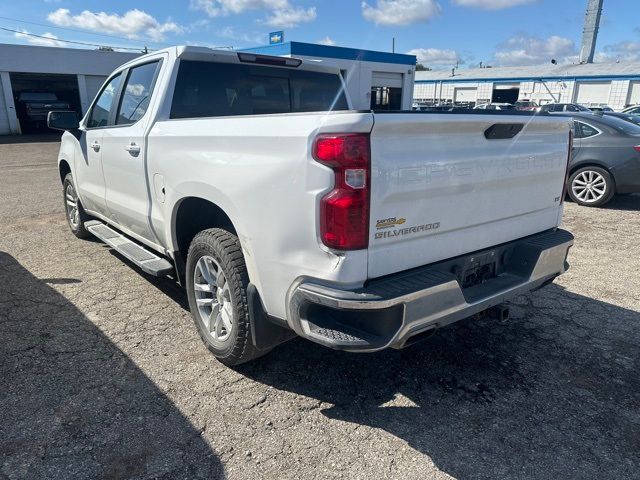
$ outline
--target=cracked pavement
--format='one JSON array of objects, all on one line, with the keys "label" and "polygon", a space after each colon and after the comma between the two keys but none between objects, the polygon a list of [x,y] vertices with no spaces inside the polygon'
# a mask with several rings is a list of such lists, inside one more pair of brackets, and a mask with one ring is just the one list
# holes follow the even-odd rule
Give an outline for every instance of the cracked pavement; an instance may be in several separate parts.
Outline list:
[{"label": "cracked pavement", "polygon": [[80,241],[71,235],[64,219],[61,188],[56,169],[57,142],[50,135],[22,144],[9,137],[0,142],[0,479],[253,478],[542,479],[571,478],[637,478],[640,462],[640,195],[620,197],[603,209],[588,209],[567,203],[564,226],[577,237],[569,258],[572,268],[553,285],[511,303],[511,321],[467,320],[445,328],[428,340],[406,350],[363,355],[334,352],[298,338],[256,362],[231,370],[216,362],[198,338],[182,290],[169,280],[147,277],[98,241]]}]

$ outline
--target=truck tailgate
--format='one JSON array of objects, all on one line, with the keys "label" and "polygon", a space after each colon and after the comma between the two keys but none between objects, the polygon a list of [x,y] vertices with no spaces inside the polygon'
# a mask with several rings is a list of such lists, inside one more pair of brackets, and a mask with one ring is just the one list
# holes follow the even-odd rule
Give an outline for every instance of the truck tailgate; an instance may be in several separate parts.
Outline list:
[{"label": "truck tailgate", "polygon": [[[490,247],[558,226],[562,210],[561,199],[566,168],[570,120],[564,117],[492,114],[437,114],[389,113],[375,115],[371,138],[371,215],[368,266],[368,278],[375,278]],[[495,125],[507,125],[492,128],[494,138],[486,138],[485,132]]]}]

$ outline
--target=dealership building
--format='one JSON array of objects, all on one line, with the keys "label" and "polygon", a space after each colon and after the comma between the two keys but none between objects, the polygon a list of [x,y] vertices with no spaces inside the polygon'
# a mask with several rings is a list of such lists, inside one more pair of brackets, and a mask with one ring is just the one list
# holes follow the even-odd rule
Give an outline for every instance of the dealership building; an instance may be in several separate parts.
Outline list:
[{"label": "dealership building", "polygon": [[[21,133],[20,109],[16,107],[16,100],[21,92],[33,91],[54,93],[58,100],[63,100],[70,104],[70,108],[85,114],[94,97],[109,74],[118,66],[136,57],[141,53],[126,53],[100,49],[94,50],[23,45],[0,44],[0,135]],[[242,50],[247,52],[300,58],[309,62],[320,62],[340,69],[345,81],[355,109],[386,109],[391,110],[410,109],[412,104],[416,57],[412,55],[390,53],[296,42],[289,42],[280,44]]]},{"label": "dealership building", "polygon": [[592,64],[546,65],[531,67],[510,67],[459,69],[452,76],[452,71],[417,71],[414,92],[414,103],[452,103],[474,105],[491,102],[512,103],[518,100],[531,100],[540,104],[553,103],[578,103],[591,106],[607,105],[616,110],[620,110],[629,105],[640,104],[640,63],[612,63]]}]

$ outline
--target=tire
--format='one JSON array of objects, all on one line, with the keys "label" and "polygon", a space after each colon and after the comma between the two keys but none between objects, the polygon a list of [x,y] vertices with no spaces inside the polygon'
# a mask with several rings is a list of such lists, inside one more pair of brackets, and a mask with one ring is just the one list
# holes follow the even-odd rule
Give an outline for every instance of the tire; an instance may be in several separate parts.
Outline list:
[{"label": "tire", "polygon": [[91,236],[90,232],[84,228],[84,223],[92,219],[84,210],[78,197],[71,173],[70,173],[65,176],[63,183],[63,188],[62,192],[67,222],[72,233],[77,237],[81,239],[85,239]]},{"label": "tire", "polygon": [[239,240],[236,236],[223,229],[213,228],[198,233],[192,241],[188,252],[186,266],[186,289],[191,313],[199,333],[206,346],[220,362],[228,366],[235,366],[251,360],[261,355],[253,344],[247,299],[248,275]]},{"label": "tire", "polygon": [[571,200],[580,205],[594,207],[599,207],[604,205],[610,201],[615,193],[615,187],[613,179],[608,171],[599,167],[590,166],[581,168],[571,174],[568,181],[568,186],[567,190]]}]

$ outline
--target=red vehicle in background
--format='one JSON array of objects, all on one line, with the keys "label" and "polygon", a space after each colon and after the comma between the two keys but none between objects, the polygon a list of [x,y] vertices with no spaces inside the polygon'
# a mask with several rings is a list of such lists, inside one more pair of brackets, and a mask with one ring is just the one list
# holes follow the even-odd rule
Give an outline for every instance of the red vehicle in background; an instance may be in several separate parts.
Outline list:
[{"label": "red vehicle in background", "polygon": [[515,105],[516,110],[525,111],[536,111],[540,108],[539,105],[535,102],[528,100],[523,100],[521,101],[516,101],[514,105]]}]

